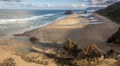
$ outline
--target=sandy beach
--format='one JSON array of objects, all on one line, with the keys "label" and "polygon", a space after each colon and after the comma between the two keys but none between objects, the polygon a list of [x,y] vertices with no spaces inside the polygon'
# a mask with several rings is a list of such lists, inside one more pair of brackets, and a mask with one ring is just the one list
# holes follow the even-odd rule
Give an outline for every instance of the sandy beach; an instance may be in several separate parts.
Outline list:
[{"label": "sandy beach", "polygon": [[[110,47],[106,42],[106,41],[112,34],[118,30],[119,26],[119,25],[115,23],[104,17],[97,14],[93,14],[94,17],[96,17],[96,19],[100,20],[106,23],[98,24],[93,24],[89,25],[85,24],[80,24],[80,22],[85,22],[87,23],[91,21],[86,18],[82,17],[81,18],[80,14],[74,14],[70,15],[49,25],[39,28],[29,31],[26,32],[22,34],[16,34],[16,36],[11,38],[8,38],[0,39],[0,54],[3,54],[1,55],[0,56],[0,62],[3,62],[3,60],[9,57],[11,57],[15,58],[17,65],[18,66],[46,66],[41,64],[30,63],[25,61],[26,60],[21,59],[20,55],[24,55],[34,52],[29,50],[31,50],[31,49],[36,51],[40,53],[38,54],[35,52],[32,54],[39,55],[41,52],[41,56],[43,59],[44,55],[42,54],[46,53],[50,53],[53,52],[54,48],[57,49],[63,46],[63,42],[67,40],[66,39],[70,38],[78,44],[82,48],[86,46],[91,44],[95,44],[104,52],[110,50],[112,48],[113,48],[118,51],[120,50],[120,48],[118,47]],[[100,65],[97,66],[117,66],[117,64],[115,64],[119,61],[112,59],[109,63]],[[40,43],[38,44],[33,45],[30,41],[29,43],[29,37],[34,37],[38,38]],[[53,62],[49,62],[48,66],[58,66]],[[51,60],[53,59],[46,58],[46,60]],[[42,49],[43,48],[45,49]]]},{"label": "sandy beach", "polygon": [[81,24],[81,22],[85,23],[89,23],[91,21],[86,18],[82,17],[81,18],[79,14],[73,14],[75,15],[71,15],[54,23],[44,27],[40,28],[20,34],[20,35],[30,37],[34,37],[38,38],[41,43],[63,43],[66,39],[70,38],[82,47],[84,47],[91,44],[95,44],[101,49],[103,49],[103,51],[107,51],[112,47],[107,46],[106,40],[114,33],[118,30],[119,26],[119,25],[115,23],[104,17],[97,14],[93,14],[94,17],[104,23],[98,24],[91,24],[89,25],[85,24]]},{"label": "sandy beach", "polygon": [[81,25],[80,23],[81,21],[88,22],[90,21],[84,18],[78,18],[81,16],[78,14],[74,14],[72,15],[71,15],[62,19],[57,21],[57,22],[51,24],[44,27],[40,28],[30,31],[26,32],[23,34],[21,34],[22,36],[35,37],[39,39],[41,41],[39,42],[48,43],[52,43],[56,42],[59,43],[63,42],[70,37],[68,37],[68,36],[70,32],[74,29],[81,28],[82,28],[86,25]]},{"label": "sandy beach", "polygon": [[[57,66],[55,62],[53,62],[49,61],[53,59],[47,58],[44,59],[44,57],[45,56],[44,53],[49,53],[53,52],[53,49],[58,47],[59,49],[61,45],[61,42],[65,41],[67,38],[66,36],[68,35],[70,31],[79,27],[80,28],[85,26],[83,25],[79,25],[80,19],[85,19],[83,18],[79,18],[80,16],[79,14],[75,14],[71,15],[60,20],[59,20],[56,22],[52,24],[45,26],[41,28],[36,29],[31,31],[26,32],[23,34],[18,34],[22,36],[13,36],[5,37],[0,39],[0,53],[3,55],[0,55],[0,63],[2,63],[5,59],[10,58],[14,58],[16,62],[16,65],[19,66],[45,66],[47,65],[41,64],[31,63],[27,62],[21,58],[21,56],[26,55],[26,56],[29,55],[31,56],[31,54],[34,56],[41,55],[40,58],[43,58],[39,61],[45,62],[45,60],[50,63],[47,66]],[[29,41],[29,37],[36,37],[40,39],[41,42],[42,40],[41,46],[40,44],[38,45],[34,45]],[[60,45],[55,42],[58,42],[59,41],[60,43]],[[35,31],[39,31],[41,33],[39,33]],[[54,44],[51,44],[52,43]]]}]

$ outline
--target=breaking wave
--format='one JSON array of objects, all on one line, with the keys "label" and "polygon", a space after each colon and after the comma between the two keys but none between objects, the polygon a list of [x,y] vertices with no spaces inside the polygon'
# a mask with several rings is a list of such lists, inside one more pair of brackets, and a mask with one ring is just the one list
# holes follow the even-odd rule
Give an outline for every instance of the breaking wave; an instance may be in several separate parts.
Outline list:
[{"label": "breaking wave", "polygon": [[36,16],[34,16],[27,18],[14,19],[0,19],[0,24],[4,24],[15,23],[15,22],[18,23],[23,23],[33,20],[40,19],[46,17],[55,15],[55,13],[51,14],[48,14]]}]

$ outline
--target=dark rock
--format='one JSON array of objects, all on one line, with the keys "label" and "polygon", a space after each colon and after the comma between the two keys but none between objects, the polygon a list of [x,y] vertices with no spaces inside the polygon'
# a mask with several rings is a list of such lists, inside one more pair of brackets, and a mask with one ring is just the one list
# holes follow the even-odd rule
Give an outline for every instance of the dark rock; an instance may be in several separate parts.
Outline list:
[{"label": "dark rock", "polygon": [[70,15],[68,14],[72,14],[74,13],[70,10],[68,10],[64,13],[66,14]]},{"label": "dark rock", "polygon": [[32,42],[36,42],[40,40],[39,39],[35,37],[30,37],[30,39],[28,39]]},{"label": "dark rock", "polygon": [[75,42],[74,42],[69,39],[64,43],[64,46],[61,51],[60,54],[63,58],[74,58],[76,55],[77,57],[77,55],[80,50],[79,46],[76,45]]},{"label": "dark rock", "polygon": [[79,46],[69,39],[65,42],[64,48],[63,46],[62,50],[59,50],[61,51],[57,54],[60,55],[57,57],[61,60],[58,61],[61,62],[64,64],[64,63],[67,64],[63,61],[66,60],[68,60],[65,62],[69,62],[68,66],[70,65],[73,66],[94,66],[99,62],[103,60],[104,58],[103,54],[100,49],[98,49],[96,45],[93,44],[88,46],[89,47],[83,48],[85,49],[80,49]]},{"label": "dark rock", "polygon": [[79,59],[92,58],[101,57],[103,54],[100,49],[98,49],[96,45],[93,44],[88,46],[89,47],[83,48],[85,49],[80,49],[76,44],[69,39],[65,42],[65,44],[62,51],[61,50],[62,59],[64,55],[64,57],[75,58]]},{"label": "dark rock", "polygon": [[110,37],[107,41],[107,43],[111,43],[120,44],[120,27],[119,30]]},{"label": "dark rock", "polygon": [[77,46],[75,42],[71,41],[71,39],[67,39],[67,41],[63,44],[65,44],[63,48],[64,49],[68,51],[78,51],[79,49],[79,47]]},{"label": "dark rock", "polygon": [[106,58],[113,58],[117,57],[118,54],[119,53],[114,50],[112,49],[108,51],[105,55]]},{"label": "dark rock", "polygon": [[101,57],[102,55],[102,54],[101,50],[96,47],[97,46],[93,44],[85,48],[78,53],[77,59],[79,59],[92,58]]}]

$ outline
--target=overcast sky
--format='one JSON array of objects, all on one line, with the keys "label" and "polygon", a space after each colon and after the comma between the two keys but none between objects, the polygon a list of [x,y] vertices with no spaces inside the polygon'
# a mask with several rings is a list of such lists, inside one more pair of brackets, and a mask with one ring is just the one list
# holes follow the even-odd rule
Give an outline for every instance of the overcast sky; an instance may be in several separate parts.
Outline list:
[{"label": "overcast sky", "polygon": [[[84,8],[88,3],[89,5],[89,2],[90,0],[0,0],[0,8],[3,9],[27,9],[31,8],[44,9],[66,9],[64,8],[73,9],[77,9]],[[99,0],[97,1],[101,1],[103,0]],[[96,0],[91,0],[93,1],[94,1]]]}]

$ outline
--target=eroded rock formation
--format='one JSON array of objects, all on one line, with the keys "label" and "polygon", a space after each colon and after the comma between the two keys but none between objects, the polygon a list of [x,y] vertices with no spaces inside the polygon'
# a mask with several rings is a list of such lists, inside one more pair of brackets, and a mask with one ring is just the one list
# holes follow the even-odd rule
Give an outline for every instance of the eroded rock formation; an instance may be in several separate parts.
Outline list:
[{"label": "eroded rock formation", "polygon": [[[69,39],[65,42],[63,49],[62,47],[62,51],[61,49],[60,52],[57,54],[59,54],[58,58],[61,60],[59,61],[63,63],[67,62],[69,64],[75,66],[85,66],[96,65],[98,62],[103,60],[104,58],[103,54],[99,48],[97,48],[97,46],[93,44],[88,46],[87,47],[82,49],[80,48],[79,47],[79,46]],[[63,61],[64,61],[66,62],[62,62]]]}]

